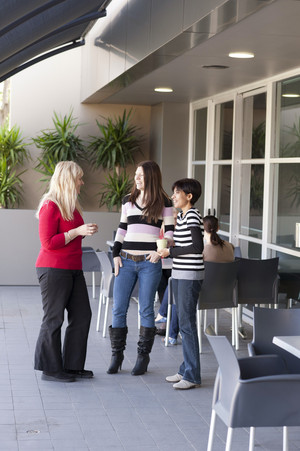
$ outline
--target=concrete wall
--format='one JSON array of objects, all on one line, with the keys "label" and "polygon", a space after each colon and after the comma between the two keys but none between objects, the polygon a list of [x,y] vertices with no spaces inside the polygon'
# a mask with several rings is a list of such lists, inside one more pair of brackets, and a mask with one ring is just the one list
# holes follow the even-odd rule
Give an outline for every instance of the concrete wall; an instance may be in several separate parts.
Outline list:
[{"label": "concrete wall", "polygon": [[[53,129],[52,117],[54,111],[61,116],[67,115],[73,108],[73,114],[81,125],[78,129],[78,133],[83,140],[88,140],[90,136],[99,136],[96,118],[101,124],[105,122],[105,117],[113,117],[123,114],[124,109],[133,108],[132,123],[140,128],[140,134],[144,136],[143,155],[137,155],[136,161],[147,159],[149,155],[149,136],[151,108],[147,106],[115,105],[99,104],[85,105],[80,103],[82,56],[81,49],[76,49],[53,57],[21,72],[11,79],[11,124],[19,126],[25,138],[29,142],[44,129]],[[41,175],[33,169],[37,162],[37,158],[40,152],[32,143],[29,147],[33,159],[26,166],[27,172],[22,176],[24,196],[24,202],[19,206],[23,209],[35,209],[47,185],[39,182]],[[99,198],[97,194],[100,190],[100,183],[104,181],[104,170],[92,171],[89,165],[82,163],[85,185],[81,202],[85,211],[99,211]],[[134,174],[135,166],[127,168],[129,173]],[[105,210],[104,206],[101,210]]]},{"label": "concrete wall", "polygon": [[[35,269],[35,263],[39,252],[40,246],[38,231],[38,221],[35,217],[35,211],[31,210],[10,210],[0,209],[0,244],[1,248],[0,261],[0,285],[36,285],[37,281]],[[112,231],[117,229],[120,217],[119,213],[85,212],[84,217],[85,222],[96,222],[99,227],[99,232],[93,236],[84,238],[83,242],[83,246],[90,246],[95,249],[108,250],[106,241],[112,239]],[[87,283],[91,284],[91,274],[86,274]]]}]

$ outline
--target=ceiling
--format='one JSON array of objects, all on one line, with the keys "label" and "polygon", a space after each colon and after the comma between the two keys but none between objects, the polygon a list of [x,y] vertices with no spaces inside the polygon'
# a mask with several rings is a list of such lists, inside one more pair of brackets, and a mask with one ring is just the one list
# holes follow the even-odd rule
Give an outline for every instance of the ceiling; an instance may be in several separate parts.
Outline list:
[{"label": "ceiling", "polygon": [[112,0],[0,0],[0,82],[29,66],[50,56],[84,44],[84,37],[97,19],[106,15],[106,7]]},{"label": "ceiling", "polygon": [[[293,69],[300,67],[300,0],[275,0],[274,1],[256,2],[260,7],[256,8],[256,12],[224,27],[216,33],[206,33],[205,39],[201,39],[199,44],[177,56],[169,58],[170,62],[164,64],[156,63],[160,58],[166,62],[168,55],[167,47],[164,55],[164,48],[159,50],[134,66],[121,76],[90,97],[87,102],[95,103],[102,102],[109,103],[153,105],[162,102],[190,102],[259,81]],[[255,58],[246,60],[228,58],[229,52],[239,50],[250,51],[255,54]],[[157,86],[171,86],[175,92],[168,94],[157,93],[152,90]],[[206,69],[202,67],[211,65],[225,65],[228,69]],[[229,5],[233,1],[226,1],[223,6]],[[170,42],[168,48],[173,46]]]}]

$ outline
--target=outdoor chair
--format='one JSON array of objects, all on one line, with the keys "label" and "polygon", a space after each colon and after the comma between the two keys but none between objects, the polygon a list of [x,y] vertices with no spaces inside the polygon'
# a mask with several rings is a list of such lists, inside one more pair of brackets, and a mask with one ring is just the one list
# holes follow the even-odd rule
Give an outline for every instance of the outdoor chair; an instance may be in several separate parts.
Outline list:
[{"label": "outdoor chair", "polygon": [[172,311],[172,307],[175,303],[172,285],[172,277],[169,277],[168,282],[168,300],[167,319],[166,325],[165,342],[165,343],[166,348],[169,344],[169,336],[171,320]]},{"label": "outdoor chair", "polygon": [[254,436],[256,427],[283,427],[283,450],[288,451],[288,426],[300,426],[300,374],[286,374],[285,364],[273,355],[248,357],[237,359],[234,351],[227,338],[223,336],[207,336],[219,365],[215,381],[212,405],[212,411],[207,451],[212,451],[216,417],[220,418],[227,427],[226,451],[230,451],[234,428],[250,428],[249,451],[254,451]]},{"label": "outdoor chair", "polygon": [[[232,344],[238,348],[237,314],[236,289],[238,268],[239,264],[238,260],[233,262],[224,263],[210,262],[204,262],[205,270],[205,274],[200,293],[197,309],[197,322],[199,345],[200,354],[202,351],[202,336],[201,332],[202,316],[202,310],[215,309],[215,333],[218,334],[218,310],[225,308],[232,308]],[[206,330],[206,320],[205,318],[203,329]]]},{"label": "outdoor chair", "polygon": [[262,260],[239,258],[238,282],[238,304],[259,305],[270,305],[278,306],[278,267],[279,257]]},{"label": "outdoor chair", "polygon": [[95,284],[96,286],[95,279],[95,272],[100,272],[101,268],[100,269],[100,264],[95,251],[92,247],[82,247],[82,264],[83,272],[92,272],[92,297],[95,298]]},{"label": "outdoor chair", "polygon": [[285,336],[300,335],[300,309],[280,309],[254,308],[253,317],[253,338],[252,342],[248,344],[248,351],[250,356],[257,355],[275,354],[286,363],[288,373],[300,374],[300,359],[276,345],[272,343],[273,337],[276,336]]},{"label": "outdoor chair", "polygon": [[111,261],[107,253],[102,251],[103,252],[95,252],[100,262],[102,275],[101,276],[100,290],[99,299],[98,312],[97,316],[96,331],[100,331],[100,322],[101,318],[102,304],[106,305],[105,306],[105,311],[103,327],[103,337],[107,336],[106,335],[107,329],[107,322],[109,303],[109,301],[113,296],[114,277],[115,278]]},{"label": "outdoor chair", "polygon": [[[102,335],[105,339],[107,333],[108,323],[107,325],[108,319],[109,307],[110,301],[113,297],[113,291],[115,276],[114,274],[113,261],[111,257],[110,252],[95,252],[98,258],[101,266],[102,275],[101,279],[98,310],[96,327],[96,331],[100,331],[100,326],[102,309],[102,305],[105,305],[105,310],[103,326],[103,331]],[[132,293],[131,298],[135,300],[138,304],[138,295],[139,285],[140,284],[136,283]],[[138,329],[140,326],[140,318],[138,314]]]}]

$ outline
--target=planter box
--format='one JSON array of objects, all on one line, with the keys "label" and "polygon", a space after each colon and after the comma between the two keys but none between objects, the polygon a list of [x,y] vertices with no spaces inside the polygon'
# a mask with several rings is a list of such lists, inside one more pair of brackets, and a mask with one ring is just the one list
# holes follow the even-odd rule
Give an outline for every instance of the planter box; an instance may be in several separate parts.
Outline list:
[{"label": "planter box", "polygon": [[[7,209],[0,209],[0,241],[1,245],[0,264],[0,285],[38,285],[35,269],[35,262],[40,248],[40,244],[38,232],[38,221],[35,217],[35,210]],[[108,250],[106,240],[111,240],[113,231],[117,229],[120,218],[120,213],[98,212],[84,212],[84,218],[85,222],[96,222],[99,227],[99,232],[91,237],[86,237],[83,241],[83,246],[90,246],[95,249]],[[91,283],[91,275],[86,273],[87,283]]]}]

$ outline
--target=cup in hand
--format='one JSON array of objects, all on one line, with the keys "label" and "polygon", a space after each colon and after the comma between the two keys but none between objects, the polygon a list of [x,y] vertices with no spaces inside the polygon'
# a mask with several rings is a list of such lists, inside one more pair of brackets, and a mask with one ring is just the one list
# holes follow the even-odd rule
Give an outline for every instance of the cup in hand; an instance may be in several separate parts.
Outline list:
[{"label": "cup in hand", "polygon": [[157,249],[160,250],[166,248],[167,248],[167,239],[163,238],[164,239],[160,239],[156,240],[157,245]]}]

